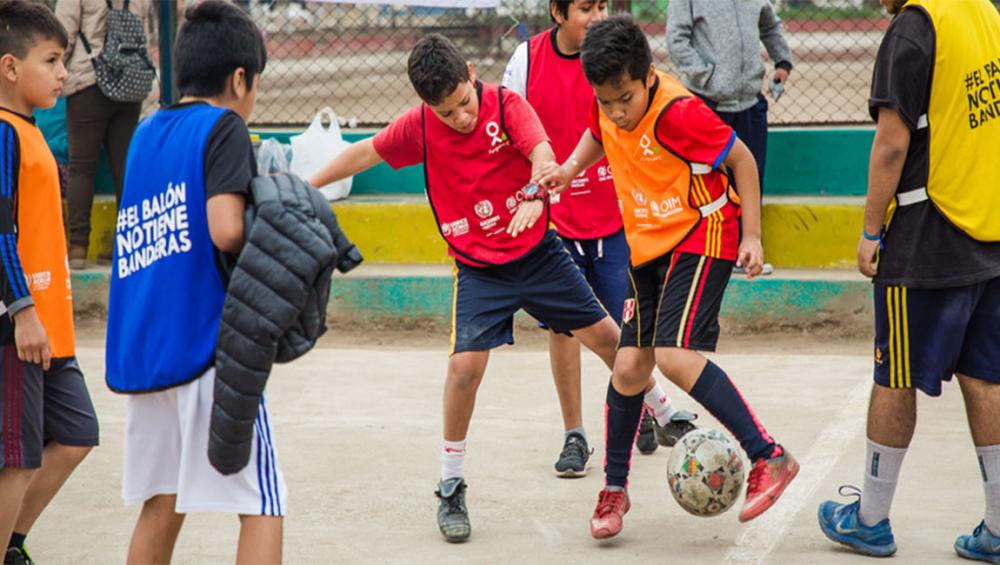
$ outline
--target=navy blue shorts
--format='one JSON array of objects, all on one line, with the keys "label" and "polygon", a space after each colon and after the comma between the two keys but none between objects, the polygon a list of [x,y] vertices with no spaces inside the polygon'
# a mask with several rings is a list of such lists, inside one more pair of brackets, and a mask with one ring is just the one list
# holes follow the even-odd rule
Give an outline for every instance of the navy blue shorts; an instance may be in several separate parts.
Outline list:
[{"label": "navy blue shorts", "polygon": [[551,230],[539,245],[525,256],[513,262],[500,266],[480,268],[456,263],[451,354],[469,351],[486,351],[505,344],[513,344],[513,316],[520,308],[557,332],[567,332],[588,327],[609,316],[558,237]]},{"label": "navy blue shorts", "polygon": [[892,388],[917,388],[931,396],[941,395],[942,381],[950,380],[955,373],[990,382],[1000,383],[1000,278],[968,286],[942,289],[909,289],[904,287],[876,285],[874,294],[876,337],[874,379],[877,384]]},{"label": "navy blue shorts", "polygon": [[[630,251],[623,229],[611,235],[602,238],[582,240],[559,236],[566,250],[594,292],[597,298],[617,324],[621,325],[623,306],[629,287],[628,277],[630,261]],[[548,329],[544,323],[539,322],[539,328]]]}]

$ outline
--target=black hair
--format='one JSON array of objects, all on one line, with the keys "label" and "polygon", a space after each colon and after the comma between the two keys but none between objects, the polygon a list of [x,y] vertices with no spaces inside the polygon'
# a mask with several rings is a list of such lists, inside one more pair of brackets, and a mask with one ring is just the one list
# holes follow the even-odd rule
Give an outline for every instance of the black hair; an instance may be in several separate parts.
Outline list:
[{"label": "black hair", "polygon": [[617,15],[593,25],[588,29],[581,51],[582,64],[586,78],[592,85],[617,84],[623,79],[645,81],[652,62],[652,55],[648,41],[641,29],[629,15]]},{"label": "black hair", "polygon": [[254,78],[264,70],[267,60],[266,44],[259,30],[243,10],[223,0],[205,0],[185,9],[184,21],[178,32],[174,52],[176,63],[176,83],[181,96],[212,97],[225,93],[227,79],[239,68],[245,69],[248,90],[253,87]]},{"label": "black hair", "polygon": [[24,58],[37,42],[48,39],[54,40],[65,49],[68,44],[68,38],[65,29],[48,7],[39,3],[22,0],[0,0],[0,56],[9,53],[18,58]]},{"label": "black hair", "polygon": [[[554,4],[556,10],[564,19],[568,19],[569,15],[569,9],[576,0],[549,0],[549,14],[552,21],[557,23],[551,9]],[[592,0],[597,4],[604,2],[610,3],[610,0]]]},{"label": "black hair", "polygon": [[425,102],[432,105],[439,104],[463,82],[468,81],[470,77],[466,60],[451,41],[442,35],[433,32],[419,40],[410,53],[407,66],[408,75],[411,83],[419,97]]},{"label": "black hair", "polygon": [[549,15],[553,22],[557,22],[552,12],[552,7],[555,6],[557,12],[565,19],[569,17],[569,9],[575,0],[549,0]]}]

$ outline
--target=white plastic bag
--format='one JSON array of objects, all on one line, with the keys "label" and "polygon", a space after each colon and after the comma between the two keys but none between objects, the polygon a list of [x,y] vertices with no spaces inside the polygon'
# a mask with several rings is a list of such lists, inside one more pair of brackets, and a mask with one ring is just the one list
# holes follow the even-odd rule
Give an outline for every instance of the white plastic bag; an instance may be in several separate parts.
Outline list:
[{"label": "white plastic bag", "polygon": [[276,138],[269,138],[262,141],[256,151],[257,169],[259,175],[268,175],[289,172],[290,166],[290,146],[280,143]]},{"label": "white plastic bag", "polygon": [[[317,113],[309,127],[302,134],[291,138],[292,156],[290,172],[303,179],[307,179],[336,157],[350,144],[343,139],[336,114],[330,107],[325,107]],[[346,198],[349,194],[352,186],[352,176],[319,188],[322,194],[330,201]],[[325,117],[329,122],[328,126],[322,125]]]}]

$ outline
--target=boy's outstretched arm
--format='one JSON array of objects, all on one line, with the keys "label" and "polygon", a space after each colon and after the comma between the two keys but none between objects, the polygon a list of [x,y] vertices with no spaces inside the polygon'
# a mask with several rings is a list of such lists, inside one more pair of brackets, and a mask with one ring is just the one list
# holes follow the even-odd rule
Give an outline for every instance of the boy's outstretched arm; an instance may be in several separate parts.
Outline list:
[{"label": "boy's outstretched arm", "polygon": [[732,148],[724,160],[725,165],[732,170],[735,182],[736,190],[740,198],[742,213],[742,236],[738,253],[737,264],[745,269],[748,278],[753,278],[761,273],[763,266],[763,251],[761,241],[761,194],[758,170],[753,155],[742,141],[737,138]]},{"label": "boy's outstretched arm", "polygon": [[355,175],[377,165],[384,161],[374,148],[373,137],[352,144],[338,156],[308,179],[309,184],[315,187],[321,187],[333,182]]},{"label": "boy's outstretched arm", "polygon": [[556,193],[560,193],[568,187],[572,179],[595,164],[605,155],[603,147],[588,130],[584,132],[578,145],[563,164],[552,163],[544,165],[534,173],[533,178],[536,183]]}]

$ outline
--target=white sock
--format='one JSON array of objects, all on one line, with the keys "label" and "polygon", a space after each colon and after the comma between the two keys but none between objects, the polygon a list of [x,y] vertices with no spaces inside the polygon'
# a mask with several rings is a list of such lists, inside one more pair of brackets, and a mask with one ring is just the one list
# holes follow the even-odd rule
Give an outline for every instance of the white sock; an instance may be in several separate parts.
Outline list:
[{"label": "white sock", "polygon": [[446,480],[452,478],[464,478],[464,459],[466,451],[466,440],[456,441],[451,441],[443,440],[441,463],[441,479]]},{"label": "white sock", "polygon": [[569,437],[569,435],[573,434],[577,434],[583,437],[586,442],[587,436],[584,427],[580,426],[580,427],[573,428],[565,431],[564,434],[564,440]]},{"label": "white sock", "polygon": [[672,417],[677,411],[672,404],[670,400],[657,382],[644,396],[644,403],[653,410],[656,421],[661,427],[667,425]]},{"label": "white sock", "polygon": [[868,439],[866,453],[864,483],[860,507],[860,521],[867,526],[873,526],[885,519],[888,518],[901,467],[907,448],[894,448],[878,444]]},{"label": "white sock", "polygon": [[1000,445],[976,447],[981,476],[984,482],[985,500],[985,522],[988,529],[995,535],[1000,535]]}]

